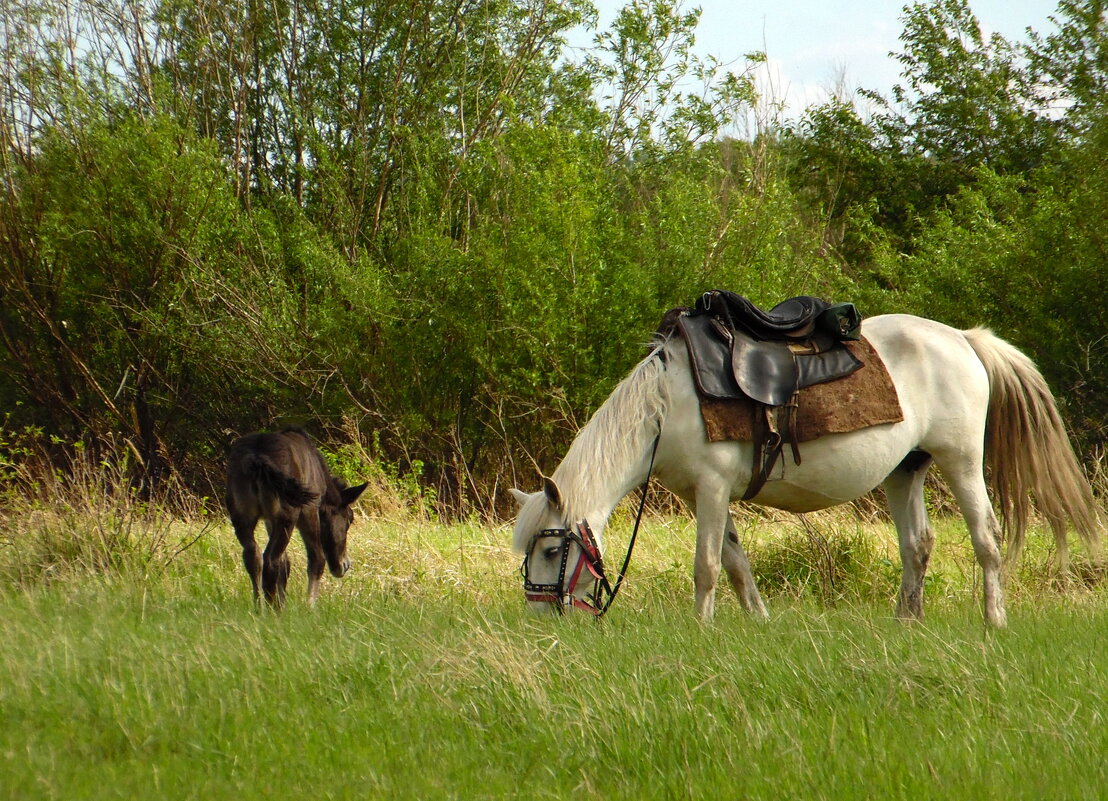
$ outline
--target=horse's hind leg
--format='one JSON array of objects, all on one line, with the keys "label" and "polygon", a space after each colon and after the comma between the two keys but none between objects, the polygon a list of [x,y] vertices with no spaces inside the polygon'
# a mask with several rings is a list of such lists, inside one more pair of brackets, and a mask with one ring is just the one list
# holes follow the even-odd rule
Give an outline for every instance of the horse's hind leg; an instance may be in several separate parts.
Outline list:
[{"label": "horse's hind leg", "polygon": [[259,517],[232,512],[231,519],[235,534],[242,547],[242,557],[244,566],[251,580],[255,602],[260,602],[260,585],[262,569],[262,560],[254,536],[254,531]]},{"label": "horse's hind leg", "polygon": [[959,465],[953,467],[945,466],[936,454],[938,465],[951,488],[966,521],[977,560],[982,569],[984,598],[984,616],[987,624],[999,628],[1006,626],[1006,614],[1003,589],[1002,562],[999,546],[1000,528],[989,499],[980,460],[967,460],[963,457]]},{"label": "horse's hind leg", "polygon": [[722,550],[722,563],[740,603],[746,611],[760,618],[767,618],[768,614],[753,577],[748,559],[739,539],[733,517],[729,512]]},{"label": "horse's hind leg", "polygon": [[284,604],[289,573],[289,560],[286,552],[294,525],[293,520],[286,516],[282,516],[275,519],[266,521],[269,539],[263,555],[262,580],[266,600],[276,609],[280,609]]},{"label": "horse's hind leg", "polygon": [[935,538],[929,525],[924,494],[924,481],[932,460],[928,454],[917,452],[909,455],[886,479],[883,484],[892,516],[897,530],[902,566],[902,580],[897,607],[897,616],[903,619],[922,619],[924,580]]}]

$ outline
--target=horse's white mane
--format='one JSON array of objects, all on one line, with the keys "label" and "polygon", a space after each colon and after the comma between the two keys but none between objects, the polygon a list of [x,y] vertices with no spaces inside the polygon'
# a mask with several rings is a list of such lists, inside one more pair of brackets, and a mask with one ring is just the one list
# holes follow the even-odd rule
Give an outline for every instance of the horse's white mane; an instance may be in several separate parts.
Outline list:
[{"label": "horse's white mane", "polygon": [[624,482],[651,443],[665,414],[666,403],[661,384],[665,366],[659,354],[664,345],[660,344],[623,379],[577,435],[552,477],[560,490],[567,521],[578,520],[597,507],[602,497],[610,493],[612,485]]}]

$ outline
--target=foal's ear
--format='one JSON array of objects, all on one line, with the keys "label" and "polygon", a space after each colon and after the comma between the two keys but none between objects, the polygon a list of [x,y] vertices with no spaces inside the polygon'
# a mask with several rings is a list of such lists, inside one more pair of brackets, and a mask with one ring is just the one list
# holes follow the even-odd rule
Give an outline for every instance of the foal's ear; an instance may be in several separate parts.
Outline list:
[{"label": "foal's ear", "polygon": [[341,490],[341,500],[343,506],[348,506],[358,499],[358,498],[368,486],[368,482],[357,486],[345,488]]},{"label": "foal's ear", "polygon": [[509,491],[521,510],[525,503],[529,500],[530,496],[529,494],[515,488],[511,488]]},{"label": "foal's ear", "polygon": [[553,479],[549,477],[543,476],[543,491],[548,501],[553,508],[559,511],[562,511],[562,500],[560,491]]}]

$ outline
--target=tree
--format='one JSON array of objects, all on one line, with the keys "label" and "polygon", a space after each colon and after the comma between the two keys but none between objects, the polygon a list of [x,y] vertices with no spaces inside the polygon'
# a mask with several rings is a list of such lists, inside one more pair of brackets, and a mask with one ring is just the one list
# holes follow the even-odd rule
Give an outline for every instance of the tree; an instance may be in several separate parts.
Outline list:
[{"label": "tree", "polygon": [[1041,118],[1035,111],[1035,94],[1030,74],[1020,62],[1019,51],[997,33],[986,41],[967,0],[937,0],[931,4],[917,3],[905,8],[904,51],[897,55],[905,82],[893,87],[893,100],[905,109],[897,113],[889,107],[875,119],[882,133],[906,154],[922,156],[943,168],[935,178],[940,186],[953,187],[967,178],[975,167],[983,165],[999,173],[1024,173],[1041,164],[1047,143]]},{"label": "tree", "polygon": [[1045,36],[1032,32],[1028,47],[1030,71],[1039,92],[1039,102],[1051,116],[1060,116],[1061,127],[1066,135],[1079,138],[1088,133],[1090,127],[1096,124],[1103,109],[1104,98],[1108,95],[1108,5],[1102,0],[1061,0],[1051,21],[1057,26],[1057,31]]},{"label": "tree", "polygon": [[894,86],[891,100],[866,89],[860,93],[876,105],[873,114],[864,121],[854,104],[840,99],[807,109],[798,124],[786,132],[785,143],[795,165],[794,178],[826,222],[830,244],[842,247],[851,261],[868,260],[875,228],[878,243],[888,236],[894,250],[910,250],[912,240],[927,224],[927,219],[961,189],[974,184],[981,168],[1000,175],[1026,175],[1045,164],[1055,150],[1052,122],[1038,109],[1033,78],[1018,49],[996,34],[986,40],[966,0],[939,0],[905,6],[902,51],[895,56],[902,66],[902,82]]}]

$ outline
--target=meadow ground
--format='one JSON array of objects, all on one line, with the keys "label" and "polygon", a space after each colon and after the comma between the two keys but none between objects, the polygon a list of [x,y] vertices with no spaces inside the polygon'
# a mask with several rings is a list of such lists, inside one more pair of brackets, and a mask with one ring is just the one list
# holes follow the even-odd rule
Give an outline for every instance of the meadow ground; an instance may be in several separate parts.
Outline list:
[{"label": "meadow ground", "polygon": [[[765,624],[748,619],[723,587],[715,623],[701,627],[692,616],[692,525],[681,518],[653,518],[645,525],[626,586],[606,620],[539,618],[525,611],[507,527],[438,524],[421,518],[359,519],[351,533],[355,570],[340,582],[327,577],[318,607],[304,605],[303,547],[294,541],[290,605],[282,615],[253,612],[234,537],[221,519],[188,524],[138,516],[97,522],[40,511],[2,520],[0,554],[0,797],[16,799],[531,798],[923,799],[1100,798],[1107,797],[1108,596],[1095,570],[1086,568],[1064,593],[1051,581],[1046,536],[1039,532],[1009,587],[1009,630],[991,633],[981,625],[978,573],[960,520],[940,523],[923,624],[903,625],[891,616],[899,571],[891,525],[846,514],[770,519],[746,515],[743,535],[772,616]],[[624,544],[630,525],[621,517],[611,531],[613,553]]]}]

